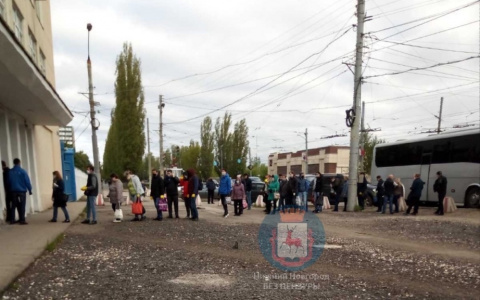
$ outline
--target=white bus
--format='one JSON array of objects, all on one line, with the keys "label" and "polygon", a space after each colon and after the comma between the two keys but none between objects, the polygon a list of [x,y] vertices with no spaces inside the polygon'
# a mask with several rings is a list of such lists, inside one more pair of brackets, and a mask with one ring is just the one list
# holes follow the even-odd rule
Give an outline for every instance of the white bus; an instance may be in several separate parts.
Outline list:
[{"label": "white bus", "polygon": [[480,205],[480,128],[473,129],[433,135],[427,137],[382,144],[377,145],[374,150],[371,173],[372,179],[379,175],[385,178],[390,174],[401,179],[407,194],[412,183],[414,173],[419,173],[425,184],[420,201],[438,201],[437,194],[432,191],[437,171],[441,171],[447,179],[447,196],[453,197],[457,205],[468,207],[476,207]]}]

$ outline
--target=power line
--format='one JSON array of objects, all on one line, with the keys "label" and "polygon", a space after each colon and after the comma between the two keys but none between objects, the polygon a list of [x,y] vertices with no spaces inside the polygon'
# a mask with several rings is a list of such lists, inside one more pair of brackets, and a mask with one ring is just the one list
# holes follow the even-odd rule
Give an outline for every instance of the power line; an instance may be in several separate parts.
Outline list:
[{"label": "power line", "polygon": [[431,47],[422,46],[418,45],[408,44],[404,42],[397,42],[393,41],[381,40],[381,42],[391,43],[393,44],[406,46],[418,48],[425,49],[440,51],[450,52],[459,53],[476,54],[476,52],[467,51],[463,51],[447,49]]}]

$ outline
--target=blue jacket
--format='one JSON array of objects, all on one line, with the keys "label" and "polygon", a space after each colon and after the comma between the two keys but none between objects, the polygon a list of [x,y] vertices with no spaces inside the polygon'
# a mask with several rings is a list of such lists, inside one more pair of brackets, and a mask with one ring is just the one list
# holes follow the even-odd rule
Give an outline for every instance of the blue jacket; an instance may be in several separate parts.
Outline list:
[{"label": "blue jacket", "polygon": [[26,171],[19,166],[17,165],[12,168],[9,172],[9,179],[10,191],[13,192],[27,192],[27,190],[30,194],[32,192],[32,188],[30,180],[28,175]]},{"label": "blue jacket", "polygon": [[298,183],[297,190],[299,192],[304,192],[308,191],[309,187],[309,181],[307,179],[299,177],[297,183]]},{"label": "blue jacket", "polygon": [[423,182],[420,178],[416,178],[413,182],[411,188],[411,195],[417,197],[421,197],[422,192],[425,182]]},{"label": "blue jacket", "polygon": [[221,176],[220,180],[219,189],[219,194],[222,195],[228,195],[230,194],[232,189],[231,184],[231,179],[228,173],[224,176]]}]

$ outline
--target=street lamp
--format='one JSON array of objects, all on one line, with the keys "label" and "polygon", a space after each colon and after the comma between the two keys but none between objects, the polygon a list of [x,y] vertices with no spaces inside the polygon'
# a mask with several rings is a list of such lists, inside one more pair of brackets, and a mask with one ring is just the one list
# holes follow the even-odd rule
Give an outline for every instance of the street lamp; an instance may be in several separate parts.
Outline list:
[{"label": "street lamp", "polygon": [[92,76],[91,63],[89,49],[89,42],[90,32],[92,28],[92,24],[88,23],[87,25],[88,35],[88,45],[87,52],[88,50],[87,68],[88,74],[89,94],[90,114],[91,118],[92,136],[92,143],[93,151],[94,165],[95,171],[99,185],[102,187],[102,183],[101,176],[99,160],[98,145],[97,136],[96,131],[98,130],[98,126],[96,126],[95,109],[95,104],[93,96],[93,89]]},{"label": "street lamp", "polygon": [[304,133],[302,133],[303,135],[302,137],[301,133],[297,132],[297,135],[304,138],[305,140],[305,169],[304,173],[307,174],[308,172],[308,128],[306,128]]}]

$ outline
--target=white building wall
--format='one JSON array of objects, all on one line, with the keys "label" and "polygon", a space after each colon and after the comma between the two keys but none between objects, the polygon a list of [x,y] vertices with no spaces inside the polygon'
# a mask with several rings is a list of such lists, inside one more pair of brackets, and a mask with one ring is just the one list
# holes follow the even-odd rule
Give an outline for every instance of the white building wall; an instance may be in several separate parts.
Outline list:
[{"label": "white building wall", "polygon": [[75,168],[75,172],[76,188],[77,199],[74,200],[78,200],[85,194],[83,193],[85,192],[81,191],[81,187],[85,186],[87,182],[88,176],[85,172],[77,168]]}]

